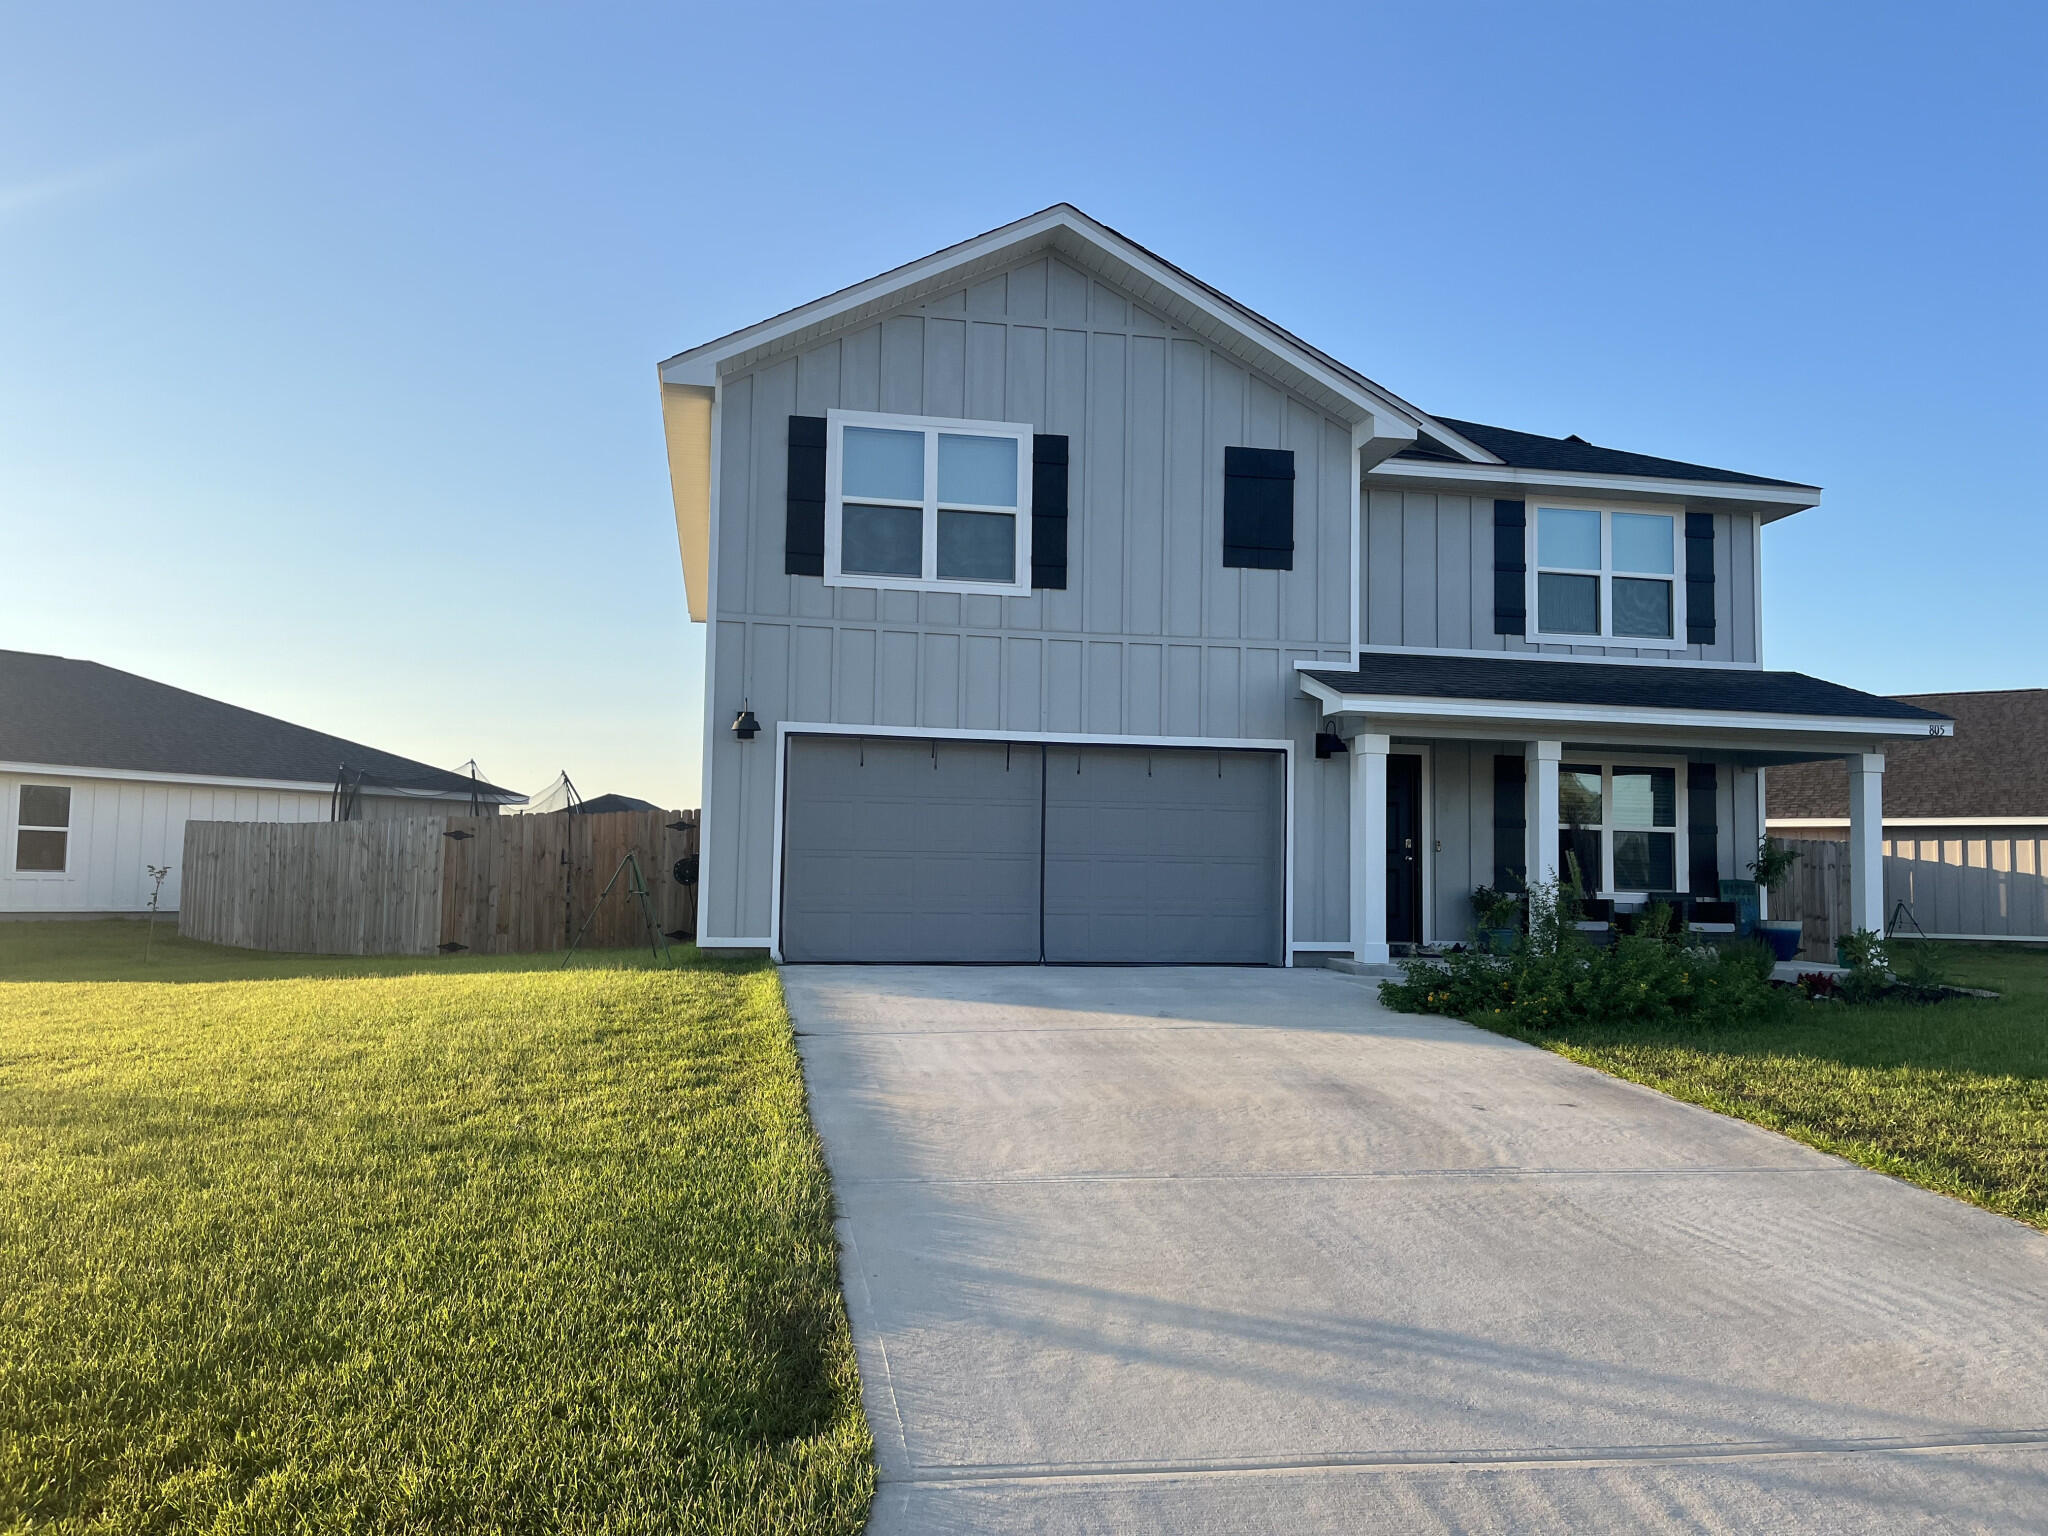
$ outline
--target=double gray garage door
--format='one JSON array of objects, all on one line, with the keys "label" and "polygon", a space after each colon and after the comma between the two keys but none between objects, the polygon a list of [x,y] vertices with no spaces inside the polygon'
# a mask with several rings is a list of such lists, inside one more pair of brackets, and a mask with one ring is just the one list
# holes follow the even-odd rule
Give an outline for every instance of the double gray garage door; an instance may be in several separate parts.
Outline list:
[{"label": "double gray garage door", "polygon": [[785,776],[781,953],[790,962],[1275,964],[1283,962],[1284,761],[1277,752],[793,736]]}]

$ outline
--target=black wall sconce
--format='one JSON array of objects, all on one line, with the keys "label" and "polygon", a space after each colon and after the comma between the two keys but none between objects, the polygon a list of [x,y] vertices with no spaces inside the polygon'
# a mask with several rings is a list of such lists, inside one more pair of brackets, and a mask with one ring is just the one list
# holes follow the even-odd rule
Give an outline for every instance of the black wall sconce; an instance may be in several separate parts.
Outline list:
[{"label": "black wall sconce", "polygon": [[743,709],[735,716],[730,728],[735,736],[742,742],[750,741],[760,732],[760,726],[756,716],[743,702]]},{"label": "black wall sconce", "polygon": [[1315,740],[1315,756],[1319,759],[1328,759],[1334,755],[1347,752],[1348,748],[1344,739],[1335,733],[1318,731]]}]

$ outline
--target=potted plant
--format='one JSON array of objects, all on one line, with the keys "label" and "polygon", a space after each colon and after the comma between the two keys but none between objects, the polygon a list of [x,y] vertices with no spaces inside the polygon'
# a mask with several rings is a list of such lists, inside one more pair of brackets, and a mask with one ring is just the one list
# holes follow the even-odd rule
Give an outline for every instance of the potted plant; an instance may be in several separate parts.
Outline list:
[{"label": "potted plant", "polygon": [[1521,902],[1517,895],[1488,886],[1480,886],[1473,891],[1471,901],[1478,929],[1479,946],[1488,953],[1507,955],[1513,948],[1521,923]]},{"label": "potted plant", "polygon": [[[1766,836],[1760,840],[1756,859],[1748,866],[1762,891],[1775,893],[1783,889],[1788,882],[1794,865],[1801,856],[1799,852]],[[1802,942],[1802,925],[1799,920],[1771,919],[1758,923],[1759,931],[1781,962],[1789,962],[1797,956]]]}]

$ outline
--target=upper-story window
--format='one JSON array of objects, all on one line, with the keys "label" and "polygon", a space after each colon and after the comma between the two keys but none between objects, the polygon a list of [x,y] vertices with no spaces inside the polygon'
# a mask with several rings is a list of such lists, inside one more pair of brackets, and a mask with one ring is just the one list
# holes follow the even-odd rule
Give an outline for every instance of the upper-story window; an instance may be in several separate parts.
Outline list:
[{"label": "upper-story window", "polygon": [[1030,591],[1029,495],[1032,431],[1031,425],[918,418],[835,410],[827,413],[825,581],[836,584],[934,590],[963,590],[1028,595]]},{"label": "upper-story window", "polygon": [[1532,565],[1537,638],[1606,641],[1630,645],[1678,648],[1684,643],[1683,587],[1676,574],[1680,534],[1678,514],[1659,510],[1546,504],[1538,502],[1533,513],[1535,557]]}]

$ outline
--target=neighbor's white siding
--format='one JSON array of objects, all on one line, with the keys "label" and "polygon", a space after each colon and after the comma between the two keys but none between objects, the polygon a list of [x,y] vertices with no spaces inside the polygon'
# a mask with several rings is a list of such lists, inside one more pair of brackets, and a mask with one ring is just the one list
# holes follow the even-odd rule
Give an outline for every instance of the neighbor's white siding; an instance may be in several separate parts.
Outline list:
[{"label": "neighbor's white siding", "polygon": [[[283,790],[11,772],[0,775],[0,913],[127,913],[147,911],[151,885],[146,865],[172,866],[161,894],[161,911],[177,910],[185,822],[189,820],[303,822],[329,819],[332,795],[326,790]],[[71,788],[67,868],[62,873],[20,872],[15,868],[20,792],[23,784],[59,786]],[[396,815],[467,814],[467,802],[365,796],[362,802],[364,820]]]}]

